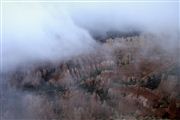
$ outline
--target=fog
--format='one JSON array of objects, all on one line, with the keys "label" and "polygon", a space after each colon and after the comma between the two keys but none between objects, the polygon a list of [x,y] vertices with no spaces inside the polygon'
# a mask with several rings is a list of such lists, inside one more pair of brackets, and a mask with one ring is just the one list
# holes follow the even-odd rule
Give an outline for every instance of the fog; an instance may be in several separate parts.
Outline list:
[{"label": "fog", "polygon": [[83,3],[78,3],[4,3],[3,5],[2,20],[3,24],[2,29],[2,54],[3,61],[2,63],[4,71],[15,67],[24,63],[34,62],[39,61],[53,61],[66,59],[71,57],[82,53],[91,51],[97,44],[93,38],[93,34],[100,34],[102,35],[111,30],[126,31],[126,32],[135,30],[139,30],[143,32],[150,32],[159,35],[163,35],[170,36],[168,40],[165,39],[163,44],[167,45],[166,43],[174,45],[177,45],[179,25],[178,22],[178,2],[167,3],[157,2],[152,2],[148,3],[144,2],[134,3],[125,2],[119,3]]},{"label": "fog", "polygon": [[[38,71],[25,70],[12,72],[12,77],[9,71],[21,66],[26,66],[34,63],[38,63],[62,61],[68,59],[75,58],[76,64],[80,61],[81,62],[86,74],[91,72],[90,65],[85,64],[89,62],[96,63],[97,59],[105,59],[102,57],[112,58],[110,50],[103,50],[109,47],[98,49],[100,43],[96,41],[94,36],[98,35],[102,36],[106,35],[108,31],[129,32],[136,31],[140,31],[140,34],[152,34],[156,37],[147,37],[146,40],[152,40],[156,43],[168,52],[174,54],[178,53],[179,47],[179,40],[178,36],[179,32],[179,19],[178,2],[140,2],[89,2],[71,2],[45,3],[31,2],[26,3],[20,2],[19,3],[13,2],[4,2],[2,7],[2,43],[1,47],[2,53],[2,63],[1,61],[2,71],[6,74],[0,74],[1,80],[0,89],[1,93],[0,98],[0,103],[2,107],[1,115],[2,119],[28,119],[47,119],[62,118],[63,113],[57,113],[61,109],[69,118],[72,114],[78,118],[70,118],[79,120],[84,114],[85,118],[91,118],[92,114],[99,114],[103,110],[103,117],[107,118],[111,115],[111,111],[105,101],[102,105],[100,101],[94,101],[97,96],[93,94],[85,94],[81,87],[79,91],[79,85],[74,85],[76,79],[77,69],[75,68],[75,72],[71,75],[66,71],[63,65],[58,68],[56,65],[54,74],[60,75],[55,86],[62,86],[64,83],[68,89],[72,87],[72,97],[69,99],[65,99],[60,95],[49,96],[46,90],[51,87],[54,88],[49,81],[53,82],[54,76],[47,74],[45,79],[46,70],[51,72],[51,67],[45,67]],[[115,109],[120,106],[122,112],[126,106],[127,111],[135,111],[132,106],[118,99],[121,93],[114,91],[115,97],[111,99],[115,102]],[[102,50],[99,55],[97,51],[94,52],[97,58],[93,56],[85,56],[87,61],[80,60],[82,59],[76,56],[94,51],[95,50]],[[153,52],[153,45],[147,46],[143,46],[143,53],[147,55],[147,58],[156,58],[152,56],[148,57],[150,48]],[[40,84],[39,86],[39,90],[44,92],[42,95],[38,93],[38,89],[33,88],[34,83]],[[118,47],[125,46],[117,44]],[[22,88],[29,88],[29,91]],[[105,84],[110,84],[107,80]],[[78,89],[74,91],[74,86]],[[75,74],[75,78],[71,76]],[[113,79],[114,75],[110,77]],[[118,75],[118,80],[120,79]]]}]

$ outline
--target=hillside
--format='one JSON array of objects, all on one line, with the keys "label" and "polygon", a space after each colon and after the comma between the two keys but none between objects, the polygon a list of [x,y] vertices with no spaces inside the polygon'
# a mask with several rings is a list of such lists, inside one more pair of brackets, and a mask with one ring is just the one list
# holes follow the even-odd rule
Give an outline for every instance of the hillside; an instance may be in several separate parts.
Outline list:
[{"label": "hillside", "polygon": [[[180,67],[178,63],[177,53],[171,54],[161,46],[153,41],[154,36],[149,34],[140,34],[135,32],[128,35],[121,34],[117,35],[111,34],[99,43],[99,46],[95,48],[92,52],[75,56],[66,60],[53,63],[36,63],[28,68],[20,67],[13,72],[8,74],[9,81],[7,86],[11,87],[18,91],[21,91],[25,97],[24,98],[29,104],[26,109],[26,111],[31,111],[33,115],[36,119],[52,119],[75,120],[116,120],[125,118],[126,119],[157,119],[161,118],[176,119],[180,119],[180,90],[179,73]],[[10,113],[5,111],[4,118],[8,118]]]}]

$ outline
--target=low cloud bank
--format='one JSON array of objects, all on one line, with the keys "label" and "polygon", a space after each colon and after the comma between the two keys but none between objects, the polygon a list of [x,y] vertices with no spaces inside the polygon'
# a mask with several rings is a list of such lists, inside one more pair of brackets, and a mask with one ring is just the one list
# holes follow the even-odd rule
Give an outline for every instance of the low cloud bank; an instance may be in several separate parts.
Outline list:
[{"label": "low cloud bank", "polygon": [[65,59],[72,56],[92,50],[96,43],[92,36],[95,34],[105,35],[107,31],[116,30],[122,32],[127,32],[135,30],[139,30],[143,32],[150,32],[160,36],[162,40],[158,41],[166,46],[177,47],[179,26],[178,23],[178,5],[176,2],[168,3],[142,3],[130,3],[123,3],[61,3],[57,4],[49,3],[4,3],[3,10],[3,42],[2,46],[3,54],[3,70],[10,69],[20,64],[28,62],[37,61],[52,61]]}]

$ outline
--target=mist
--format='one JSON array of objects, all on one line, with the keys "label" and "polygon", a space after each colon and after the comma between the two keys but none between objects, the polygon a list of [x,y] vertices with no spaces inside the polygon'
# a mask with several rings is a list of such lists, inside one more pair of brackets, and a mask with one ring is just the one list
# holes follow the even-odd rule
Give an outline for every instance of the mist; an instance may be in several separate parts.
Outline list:
[{"label": "mist", "polygon": [[68,57],[77,55],[83,52],[91,51],[92,47],[95,42],[92,38],[87,31],[82,28],[75,25],[73,21],[67,12],[63,9],[54,15],[53,11],[48,6],[39,4],[8,4],[4,6],[3,19],[3,48],[3,65],[4,69],[8,68],[15,67],[19,64],[23,64],[27,62],[42,61],[51,61],[60,60],[64,59]]},{"label": "mist", "polygon": [[[140,101],[136,94],[136,88],[142,80],[144,89],[139,93],[143,100],[143,91],[151,91],[146,83],[150,79],[155,79],[161,88],[154,89],[161,93],[164,89],[170,93],[174,92],[179,95],[178,89],[179,81],[177,83],[175,77],[178,81],[178,65],[173,72],[166,75],[162,72],[157,73],[163,76],[162,78],[151,76],[144,79],[146,72],[153,72],[159,69],[164,69],[162,66],[168,65],[169,61],[174,64],[178,59],[179,51],[179,11],[178,2],[141,2],[71,2],[45,3],[38,2],[20,3],[12,2],[4,2],[2,10],[2,60],[1,65],[2,67],[0,75],[2,84],[0,85],[1,97],[0,102],[2,106],[2,119],[55,119],[67,119],[76,120],[85,119],[95,120],[97,116],[101,116],[105,119],[111,119],[111,115],[127,113],[139,113],[139,109],[137,105],[132,105],[134,99]],[[112,42],[100,43],[96,37],[97,36],[111,40],[113,39],[106,34],[112,31],[119,33],[127,33],[138,32],[137,36],[117,38]],[[169,83],[162,80],[167,79],[175,78],[174,87],[169,85],[172,90],[166,89]],[[128,88],[130,83],[133,92],[126,95],[122,94],[124,85]],[[23,65],[24,69],[17,69]],[[142,104],[150,99],[145,99]],[[153,88],[151,93],[155,94]],[[28,67],[32,65],[32,68]],[[158,81],[160,79],[162,83]]]},{"label": "mist", "polygon": [[177,38],[179,28],[178,21],[178,5],[176,2],[168,3],[147,3],[143,2],[137,3],[130,3],[123,3],[60,3],[56,4],[52,3],[4,3],[3,8],[3,30],[2,34],[3,38],[2,42],[3,58],[3,69],[9,69],[23,63],[35,61],[49,61],[60,60],[89,51],[97,44],[93,38],[93,34],[104,35],[108,31],[113,30],[117,30],[122,32],[126,32],[130,31],[137,30],[144,32],[149,32],[160,35],[161,34],[165,34],[169,36],[171,40],[163,40],[174,45],[174,42],[176,44],[178,37]]}]

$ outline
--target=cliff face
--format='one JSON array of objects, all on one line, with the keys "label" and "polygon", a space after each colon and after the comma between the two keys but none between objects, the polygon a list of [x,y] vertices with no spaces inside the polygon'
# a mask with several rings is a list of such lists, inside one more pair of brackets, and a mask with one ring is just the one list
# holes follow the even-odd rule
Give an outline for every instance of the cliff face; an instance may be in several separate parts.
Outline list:
[{"label": "cliff face", "polygon": [[[179,109],[180,111],[179,102],[180,93],[179,92],[180,84],[178,80],[179,75],[178,71],[180,67],[177,63],[177,55],[170,54],[150,40],[147,41],[149,35],[136,35],[134,36],[124,36],[126,37],[119,36],[108,38],[97,48],[92,52],[87,54],[79,55],[70,59],[53,64],[50,63],[32,67],[31,69],[25,69],[27,68],[20,69],[8,75],[9,81],[8,85],[25,94],[30,94],[29,97],[22,98],[33,103],[27,107],[29,108],[24,108],[33,115],[36,119],[67,119],[65,120],[78,119],[92,120],[101,119],[120,119],[118,118],[136,119],[148,117],[159,118],[172,118],[170,119],[180,118]],[[8,113],[4,114],[4,118],[8,118]],[[35,101],[36,98],[38,102]],[[35,112],[31,111],[35,110]]]}]

